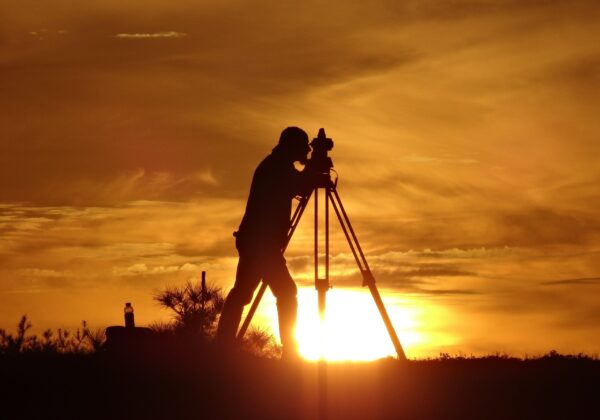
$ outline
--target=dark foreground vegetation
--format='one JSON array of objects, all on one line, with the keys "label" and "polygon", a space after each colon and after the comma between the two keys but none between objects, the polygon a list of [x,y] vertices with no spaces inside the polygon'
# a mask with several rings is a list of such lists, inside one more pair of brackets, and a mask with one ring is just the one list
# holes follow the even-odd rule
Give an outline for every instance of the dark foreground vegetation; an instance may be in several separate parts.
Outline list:
[{"label": "dark foreground vegetation", "polygon": [[538,359],[522,360],[506,357],[468,358],[448,358],[400,363],[392,359],[368,363],[323,364],[304,362],[292,364],[243,353],[222,355],[212,344],[197,345],[191,341],[148,349],[142,353],[58,353],[36,352],[3,355],[0,359],[1,418],[103,418],[154,419],[178,418],[285,419],[363,419],[396,418],[419,419],[472,418],[479,419],[598,418],[598,394],[600,375],[600,361],[580,356],[561,356],[554,353]]},{"label": "dark foreground vegetation", "polygon": [[584,419],[599,418],[600,360],[582,355],[565,356],[552,352],[540,358],[524,360],[501,355],[479,358],[452,357],[444,354],[439,359],[402,362],[390,359],[367,363],[330,364],[310,362],[288,363],[278,360],[278,349],[270,336],[262,331],[253,331],[244,344],[244,350],[226,354],[213,344],[214,329],[222,301],[218,290],[189,284],[181,289],[168,289],[157,296],[157,301],[174,311],[173,323],[154,325],[151,332],[116,346],[106,342],[103,330],[92,330],[84,323],[80,329],[71,333],[62,330],[44,332],[40,338],[29,334],[30,324],[24,316],[13,334],[0,329],[0,419],[44,418],[75,419],[348,419]]}]

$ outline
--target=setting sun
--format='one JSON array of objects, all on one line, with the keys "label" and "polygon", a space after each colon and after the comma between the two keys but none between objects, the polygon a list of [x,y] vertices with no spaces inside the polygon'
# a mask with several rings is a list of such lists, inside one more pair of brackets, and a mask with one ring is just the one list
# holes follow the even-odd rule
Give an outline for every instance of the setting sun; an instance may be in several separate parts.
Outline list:
[{"label": "setting sun", "polygon": [[[317,308],[317,295],[314,291],[304,290],[300,295],[300,305],[304,306],[299,312],[297,331],[301,354],[307,359],[314,360],[323,357],[329,361],[344,360],[370,360],[388,356],[395,356],[395,351],[371,297],[366,293],[359,291],[338,290],[334,289],[328,292],[327,309],[324,324],[320,323]],[[406,337],[405,331],[414,331],[416,324],[414,312],[400,312],[402,319],[394,316],[401,340]],[[414,339],[419,341],[419,336],[416,332]],[[403,340],[404,345],[408,344],[407,340]],[[396,316],[400,311],[394,311]]]},{"label": "setting sun", "polygon": [[[396,353],[372,298],[367,289],[353,288],[333,288],[327,294],[327,308],[324,326],[320,324],[317,307],[317,292],[312,288],[299,288],[299,308],[296,334],[299,344],[301,355],[308,360],[317,360],[323,357],[329,361],[365,361],[388,357],[395,357]],[[435,354],[435,349],[454,344],[455,340],[452,336],[437,332],[433,328],[443,314],[443,309],[416,297],[400,297],[396,295],[383,296],[387,309],[403,347],[408,357],[420,357]],[[259,318],[260,323],[270,328],[273,332],[277,332],[277,313],[274,299],[269,293]]]}]

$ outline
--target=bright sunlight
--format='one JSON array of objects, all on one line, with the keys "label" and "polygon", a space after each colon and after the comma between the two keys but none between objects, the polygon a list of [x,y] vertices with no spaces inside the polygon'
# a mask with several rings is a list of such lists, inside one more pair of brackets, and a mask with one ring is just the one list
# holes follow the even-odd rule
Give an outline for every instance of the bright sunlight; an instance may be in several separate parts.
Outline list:
[{"label": "bright sunlight", "polygon": [[[317,292],[312,288],[300,288],[298,293],[299,305],[297,329],[297,336],[302,356],[308,360],[317,360],[323,357],[329,361],[340,361],[344,360],[361,361],[373,360],[390,356],[396,356],[394,348],[372,298],[367,289],[331,289],[327,294],[327,306],[325,323],[321,328],[317,307]],[[439,332],[434,327],[435,320],[444,319],[443,309],[434,306],[430,303],[411,296],[387,295],[383,294],[383,300],[404,349],[408,357],[417,357],[436,352],[439,347],[455,344],[455,338]],[[259,320],[276,334],[277,330],[277,314],[274,299],[269,293]]]}]

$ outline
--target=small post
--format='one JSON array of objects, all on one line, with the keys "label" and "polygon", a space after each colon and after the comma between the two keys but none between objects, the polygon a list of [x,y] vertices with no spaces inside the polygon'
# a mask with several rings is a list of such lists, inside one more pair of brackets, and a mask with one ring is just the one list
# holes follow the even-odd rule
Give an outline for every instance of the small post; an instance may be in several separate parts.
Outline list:
[{"label": "small post", "polygon": [[201,284],[201,305],[203,313],[204,313],[206,300],[207,299],[206,278],[206,271],[202,271]]}]

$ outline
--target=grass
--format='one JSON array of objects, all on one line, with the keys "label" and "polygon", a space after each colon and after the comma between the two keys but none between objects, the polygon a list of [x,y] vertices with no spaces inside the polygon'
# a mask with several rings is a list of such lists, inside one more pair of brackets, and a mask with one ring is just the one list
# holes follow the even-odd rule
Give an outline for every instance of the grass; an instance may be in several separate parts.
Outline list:
[{"label": "grass", "polygon": [[392,358],[362,363],[283,362],[279,360],[280,347],[266,330],[249,331],[240,351],[224,354],[214,343],[214,333],[222,300],[219,289],[187,283],[182,289],[167,289],[155,299],[174,311],[172,322],[152,325],[150,339],[127,342],[117,351],[107,346],[104,330],[91,330],[85,321],[73,332],[62,329],[44,331],[40,337],[30,334],[31,322],[23,315],[13,333],[0,329],[0,418],[77,418],[177,419],[182,418],[231,419],[482,419],[597,418],[597,391],[600,380],[600,361],[597,356],[559,354],[555,350],[539,357],[517,358],[503,353],[479,357],[442,353],[439,357],[402,363]]},{"label": "grass", "polygon": [[593,418],[597,408],[597,389],[600,378],[600,360],[586,355],[562,355],[552,352],[537,358],[520,359],[504,354],[477,357],[443,354],[434,359],[414,360],[404,364],[390,358],[368,363],[341,363],[329,364],[304,362],[292,364],[259,355],[260,351],[222,354],[212,341],[179,334],[171,328],[163,328],[161,339],[151,346],[134,348],[129,352],[114,354],[93,346],[85,327],[61,339],[57,333],[34,339],[28,333],[30,325],[25,317],[14,334],[3,333],[3,350],[0,356],[0,418],[103,418],[154,419],[170,418],[301,419],[474,418],[478,419]]}]

